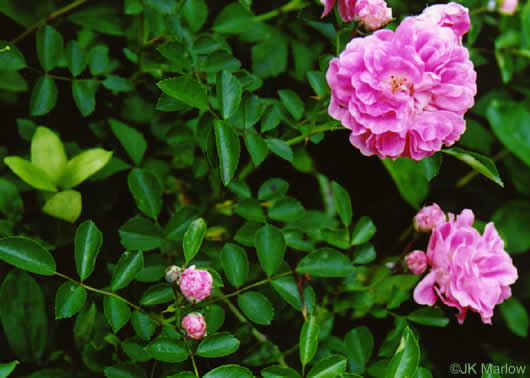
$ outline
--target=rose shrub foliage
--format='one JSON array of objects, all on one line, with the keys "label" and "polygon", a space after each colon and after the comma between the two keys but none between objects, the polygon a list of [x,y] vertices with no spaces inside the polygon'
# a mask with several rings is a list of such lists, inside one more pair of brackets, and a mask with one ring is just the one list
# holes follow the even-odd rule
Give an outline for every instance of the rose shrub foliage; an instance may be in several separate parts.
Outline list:
[{"label": "rose shrub foliage", "polygon": [[56,377],[302,377],[445,377],[451,361],[528,364],[526,349],[517,347],[528,337],[528,301],[527,252],[530,248],[530,91],[530,3],[479,0],[434,4],[396,0],[301,0],[260,2],[249,0],[40,0],[0,1],[0,12],[7,27],[0,43],[0,97],[4,118],[0,141],[0,338],[5,347],[0,364],[1,376]]}]

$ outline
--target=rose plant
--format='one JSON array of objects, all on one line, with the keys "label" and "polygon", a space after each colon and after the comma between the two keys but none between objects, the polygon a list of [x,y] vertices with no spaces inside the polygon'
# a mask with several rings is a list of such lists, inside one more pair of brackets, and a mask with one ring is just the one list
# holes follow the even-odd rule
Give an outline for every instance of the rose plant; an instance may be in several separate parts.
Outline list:
[{"label": "rose plant", "polygon": [[0,14],[6,26],[0,45],[0,101],[4,118],[0,136],[0,338],[4,347],[0,365],[1,376],[50,377],[444,377],[454,373],[454,363],[484,363],[488,374],[502,376],[502,365],[523,377],[528,364],[528,251],[530,247],[530,111],[530,3],[469,1],[429,4],[397,0],[218,0],[41,0],[0,1]]}]

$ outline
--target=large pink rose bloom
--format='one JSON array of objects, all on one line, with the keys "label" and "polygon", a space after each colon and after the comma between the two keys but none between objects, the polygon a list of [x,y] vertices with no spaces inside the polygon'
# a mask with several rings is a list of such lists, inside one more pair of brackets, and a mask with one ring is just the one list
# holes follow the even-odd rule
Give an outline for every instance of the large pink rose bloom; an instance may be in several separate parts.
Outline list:
[{"label": "large pink rose bloom", "polygon": [[484,323],[491,324],[491,319],[494,307],[511,296],[511,290],[509,286],[515,282],[518,277],[518,273],[512,262],[511,258],[504,249],[504,244],[492,222],[486,225],[483,235],[473,228],[474,215],[471,210],[465,209],[455,218],[453,214],[449,214],[449,221],[434,228],[429,243],[427,251],[428,263],[431,267],[431,271],[423,278],[414,290],[414,299],[417,303],[427,305],[434,305],[438,297],[446,305],[457,308],[459,312],[456,316],[460,324],[465,320],[467,309],[479,313]]},{"label": "large pink rose bloom", "polygon": [[393,159],[403,156],[419,160],[440,150],[443,145],[451,146],[465,130],[464,113],[473,105],[476,92],[476,75],[467,49],[460,44],[460,38],[451,27],[445,27],[413,17],[407,17],[394,32],[387,30],[380,30],[369,36],[351,40],[339,57],[331,60],[326,77],[332,91],[329,114],[351,130],[350,142],[366,156],[377,155],[381,158],[389,157]]}]

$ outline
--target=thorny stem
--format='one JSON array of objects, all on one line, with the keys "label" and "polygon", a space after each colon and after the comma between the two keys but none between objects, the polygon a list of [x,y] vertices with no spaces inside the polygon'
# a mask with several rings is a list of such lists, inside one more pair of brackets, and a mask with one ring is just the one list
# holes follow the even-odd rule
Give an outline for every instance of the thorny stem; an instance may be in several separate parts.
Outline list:
[{"label": "thorny stem", "polygon": [[281,273],[272,277],[269,277],[265,279],[246,286],[231,293],[216,298],[209,302],[209,304],[212,304],[222,300],[224,301],[228,298],[233,297],[231,296],[236,296],[252,288],[265,284],[282,277],[287,276],[293,274],[290,271],[288,272]]},{"label": "thorny stem", "polygon": [[13,39],[11,43],[14,44],[30,35],[39,28],[49,22],[63,15],[64,14],[69,12],[76,8],[77,8],[89,1],[90,0],[78,0],[74,2],[63,7],[52,13],[48,16],[40,20]]},{"label": "thorny stem", "polygon": [[[473,170],[459,180],[456,184],[456,188],[459,189],[463,187],[471,181],[475,176],[479,175],[479,171]],[[503,149],[492,158],[493,161],[503,160],[502,159],[510,154],[510,151],[506,149]]]},{"label": "thorny stem", "polygon": [[338,130],[347,130],[347,129],[341,126],[331,126],[330,124],[326,124],[319,127],[312,129],[306,134],[287,140],[286,143],[290,145],[293,145],[306,140],[307,139],[311,136],[319,133],[324,132]]},{"label": "thorny stem", "polygon": [[290,2],[279,8],[255,17],[254,18],[255,21],[265,21],[271,19],[280,15],[287,12],[303,8],[306,5],[300,0],[291,0]]},{"label": "thorny stem", "polygon": [[192,352],[188,342],[185,337],[184,339],[188,352],[188,353],[192,362],[193,367],[196,377],[200,377],[196,364],[193,352]]}]

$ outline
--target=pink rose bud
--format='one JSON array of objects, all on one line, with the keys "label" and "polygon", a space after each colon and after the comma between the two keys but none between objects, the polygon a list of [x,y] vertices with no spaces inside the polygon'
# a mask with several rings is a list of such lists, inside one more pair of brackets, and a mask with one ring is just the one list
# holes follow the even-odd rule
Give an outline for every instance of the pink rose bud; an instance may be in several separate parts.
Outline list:
[{"label": "pink rose bud", "polygon": [[179,282],[178,282],[182,295],[191,302],[196,303],[208,297],[211,292],[213,279],[211,275],[208,271],[204,270],[195,269],[195,265],[192,265],[181,274]]},{"label": "pink rose bud", "polygon": [[165,278],[167,282],[172,283],[173,283],[179,280],[182,269],[176,266],[177,265],[172,265],[167,268],[165,272]]},{"label": "pink rose bud", "polygon": [[[339,14],[341,18],[344,22],[349,22],[355,19],[355,15],[355,11],[354,11],[356,0],[338,0],[338,8]],[[333,8],[337,0],[320,0],[325,7],[323,13],[321,17],[326,17]]]},{"label": "pink rose bud", "polygon": [[188,337],[195,340],[200,340],[208,334],[206,332],[207,326],[206,322],[204,318],[200,313],[194,312],[195,313],[190,313],[185,316],[182,320],[181,325],[185,331]]},{"label": "pink rose bud", "polygon": [[422,274],[427,268],[427,255],[423,251],[417,250],[408,254],[405,259],[409,270],[414,274]]},{"label": "pink rose bud", "polygon": [[461,40],[463,35],[467,33],[471,25],[471,21],[468,9],[459,4],[454,2],[451,2],[447,4],[437,4],[426,8],[416,19],[429,23],[436,24],[441,27],[448,28],[452,30],[461,42]]},{"label": "pink rose bud", "polygon": [[414,227],[416,231],[423,232],[431,232],[433,228],[445,222],[446,218],[444,213],[436,203],[433,203],[432,205],[425,207],[418,212],[414,219]]},{"label": "pink rose bud", "polygon": [[518,0],[503,0],[499,8],[499,12],[506,15],[510,15],[514,14],[517,8],[518,2]]},{"label": "pink rose bud", "polygon": [[491,222],[487,224],[482,235],[473,227],[474,215],[471,210],[465,209],[455,218],[454,214],[449,214],[449,220],[433,229],[428,245],[427,256],[432,269],[418,284],[414,291],[414,300],[419,304],[433,306],[438,298],[445,304],[458,310],[457,319],[460,324],[464,322],[468,310],[479,313],[484,324],[491,324],[491,320],[495,306],[511,296],[511,285],[518,279],[518,273],[510,256],[504,249],[504,243]]},{"label": "pink rose bud", "polygon": [[390,22],[392,18],[392,12],[391,8],[387,7],[387,3],[383,0],[357,0],[354,10],[355,16],[355,20],[360,22],[368,31],[376,30],[384,26]]}]

